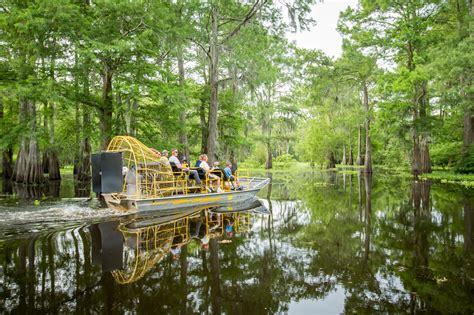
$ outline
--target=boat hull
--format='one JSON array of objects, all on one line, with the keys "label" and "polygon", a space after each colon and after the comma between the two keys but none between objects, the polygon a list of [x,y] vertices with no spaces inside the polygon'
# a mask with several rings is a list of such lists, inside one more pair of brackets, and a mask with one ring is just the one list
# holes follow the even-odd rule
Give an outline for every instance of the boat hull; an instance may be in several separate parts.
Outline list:
[{"label": "boat hull", "polygon": [[130,198],[126,198],[116,201],[107,194],[103,194],[104,199],[108,207],[114,209],[122,211],[140,212],[186,208],[201,206],[221,206],[230,205],[243,202],[254,197],[260,189],[253,189],[244,191],[216,193],[179,195],[175,196],[160,198],[134,199]]}]

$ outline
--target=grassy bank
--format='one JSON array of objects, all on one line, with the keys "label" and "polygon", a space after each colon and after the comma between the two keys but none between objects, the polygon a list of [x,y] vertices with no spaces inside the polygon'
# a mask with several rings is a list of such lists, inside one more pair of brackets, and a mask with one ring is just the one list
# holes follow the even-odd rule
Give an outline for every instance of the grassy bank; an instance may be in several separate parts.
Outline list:
[{"label": "grassy bank", "polygon": [[421,178],[425,179],[438,180],[442,183],[458,184],[470,188],[474,188],[474,174],[456,174],[452,171],[448,170],[436,170],[429,174],[425,174],[421,175]]}]

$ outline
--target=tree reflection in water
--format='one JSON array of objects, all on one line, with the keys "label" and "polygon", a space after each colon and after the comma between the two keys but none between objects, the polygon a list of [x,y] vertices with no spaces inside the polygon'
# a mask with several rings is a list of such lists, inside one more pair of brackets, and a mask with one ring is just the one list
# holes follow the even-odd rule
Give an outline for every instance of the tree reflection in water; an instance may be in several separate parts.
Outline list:
[{"label": "tree reflection in water", "polygon": [[206,313],[274,313],[290,311],[290,304],[323,301],[333,292],[342,292],[344,309],[333,308],[339,312],[356,313],[472,313],[474,309],[472,298],[474,290],[473,247],[474,212],[472,191],[430,182],[355,173],[308,172],[294,175],[273,173],[273,185],[261,193],[273,213],[271,217],[247,213],[212,215],[207,211],[194,212],[172,218],[126,218],[85,227],[79,226],[46,234],[23,235],[1,242],[2,285],[0,312],[75,312]]}]

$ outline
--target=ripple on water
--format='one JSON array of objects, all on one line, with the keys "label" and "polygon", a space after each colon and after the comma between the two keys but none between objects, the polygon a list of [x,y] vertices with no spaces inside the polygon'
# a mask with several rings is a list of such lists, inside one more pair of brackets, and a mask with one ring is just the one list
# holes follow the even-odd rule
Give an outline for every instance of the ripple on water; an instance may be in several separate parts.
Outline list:
[{"label": "ripple on water", "polygon": [[20,209],[5,208],[1,209],[0,224],[0,235],[9,236],[13,236],[22,232],[36,233],[48,230],[75,226],[93,222],[100,219],[121,216],[125,214],[109,209],[99,209],[88,206],[73,204],[62,204],[37,207],[27,207]]}]

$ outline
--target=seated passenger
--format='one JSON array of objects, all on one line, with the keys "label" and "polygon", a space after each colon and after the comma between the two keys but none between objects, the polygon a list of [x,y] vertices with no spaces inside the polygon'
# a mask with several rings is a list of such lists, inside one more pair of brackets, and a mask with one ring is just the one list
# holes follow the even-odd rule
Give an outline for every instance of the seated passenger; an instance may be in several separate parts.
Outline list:
[{"label": "seated passenger", "polygon": [[207,162],[208,160],[208,158],[206,154],[203,154],[202,156],[202,160],[200,164],[200,167],[207,173],[208,173],[209,178],[217,180],[217,186],[218,184],[217,192],[223,192],[220,187],[220,179],[217,175],[213,174],[209,174],[210,169],[211,170]]},{"label": "seated passenger", "polygon": [[[233,189],[235,189],[235,185],[234,184],[235,178],[233,174],[232,173],[232,163],[229,161],[227,161],[226,164],[226,168],[224,168],[224,171],[225,179],[231,180],[230,181]],[[239,190],[241,190],[242,189],[237,179],[237,185]]]},{"label": "seated passenger", "polygon": [[154,154],[155,155],[157,156],[155,157],[161,158],[161,152],[160,152],[157,150],[153,148],[150,148],[150,149]]},{"label": "seated passenger", "polygon": [[202,155],[203,157],[202,153],[199,157],[200,158],[196,161],[195,166],[196,167],[200,167],[200,165],[202,161]]},{"label": "seated passenger", "polygon": [[170,167],[170,164],[168,160],[168,152],[167,150],[163,150],[162,153],[162,157],[161,155],[160,162],[164,165]]},{"label": "seated passenger", "polygon": [[189,175],[189,179],[193,179],[197,182],[195,183],[199,185],[202,183],[196,170],[191,170],[187,167],[183,167],[178,158],[177,159],[178,154],[178,150],[174,149],[171,151],[172,155],[169,159],[169,162],[174,164],[176,168],[184,172]]},{"label": "seated passenger", "polygon": [[187,160],[185,156],[183,156],[181,164],[182,164],[183,168],[188,168],[188,165]]}]

